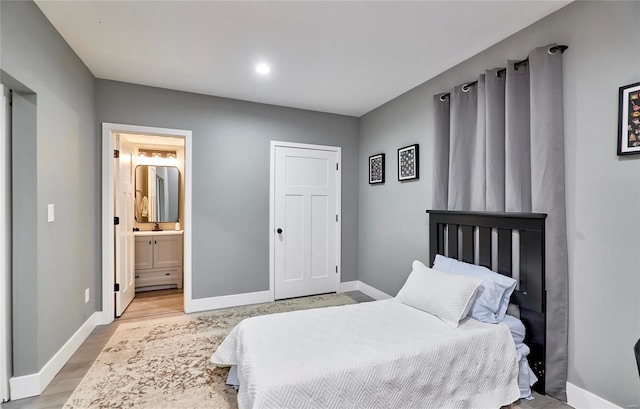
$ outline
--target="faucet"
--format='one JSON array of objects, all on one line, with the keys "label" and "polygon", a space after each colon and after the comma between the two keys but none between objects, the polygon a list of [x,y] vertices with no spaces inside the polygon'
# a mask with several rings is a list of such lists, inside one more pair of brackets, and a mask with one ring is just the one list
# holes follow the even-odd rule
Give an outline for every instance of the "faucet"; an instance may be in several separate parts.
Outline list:
[{"label": "faucet", "polygon": [[160,230],[158,223],[156,221],[155,225],[154,230]]}]

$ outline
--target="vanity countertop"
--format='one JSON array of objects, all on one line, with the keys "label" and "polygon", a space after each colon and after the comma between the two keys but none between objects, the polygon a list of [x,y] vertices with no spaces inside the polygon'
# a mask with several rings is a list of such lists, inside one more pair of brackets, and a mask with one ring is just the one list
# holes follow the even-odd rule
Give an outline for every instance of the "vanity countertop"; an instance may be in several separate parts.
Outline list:
[{"label": "vanity countertop", "polygon": [[182,230],[168,230],[154,231],[150,230],[152,231],[140,231],[134,232],[135,237],[136,236],[149,236],[168,235],[181,235],[185,232]]}]

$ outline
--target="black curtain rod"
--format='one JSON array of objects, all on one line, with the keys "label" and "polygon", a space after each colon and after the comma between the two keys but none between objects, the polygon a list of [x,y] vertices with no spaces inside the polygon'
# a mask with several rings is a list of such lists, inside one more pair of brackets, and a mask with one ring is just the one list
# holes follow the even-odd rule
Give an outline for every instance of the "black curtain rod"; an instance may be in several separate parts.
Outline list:
[{"label": "black curtain rod", "polygon": [[[561,53],[564,53],[568,48],[568,46],[564,45],[557,45],[559,46],[550,47],[548,51],[551,54],[555,54],[556,51],[560,50]],[[516,70],[517,71],[521,64],[522,65],[528,63],[529,59],[527,58],[525,59],[514,63],[514,70]],[[506,72],[506,68],[500,70],[495,74],[499,77],[502,77]]]},{"label": "black curtain rod", "polygon": [[[557,46],[553,46],[548,49],[548,54],[555,54],[559,49],[561,53],[564,53],[569,47],[565,45],[559,45]],[[472,82],[467,83],[462,86],[462,91],[467,92],[470,87],[476,85],[478,81],[477,80]],[[518,70],[521,65],[528,63],[529,59],[527,58],[525,59],[514,63],[514,70]],[[498,77],[502,77],[506,72],[506,67],[497,71],[496,74]],[[440,96],[440,101],[445,101],[446,97],[451,95],[449,93],[445,93]]]}]

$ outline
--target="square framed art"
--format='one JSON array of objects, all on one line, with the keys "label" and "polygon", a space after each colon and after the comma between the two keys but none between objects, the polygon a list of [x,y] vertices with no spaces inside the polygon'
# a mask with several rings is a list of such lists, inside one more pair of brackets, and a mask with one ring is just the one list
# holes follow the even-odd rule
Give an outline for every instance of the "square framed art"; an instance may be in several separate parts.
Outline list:
[{"label": "square framed art", "polygon": [[419,144],[415,144],[398,149],[398,180],[400,181],[418,179],[419,177]]},{"label": "square framed art", "polygon": [[385,153],[369,156],[369,184],[377,184],[384,183],[385,179]]},{"label": "square framed art", "polygon": [[619,121],[618,144],[618,155],[640,154],[640,83],[627,85],[619,88]]}]

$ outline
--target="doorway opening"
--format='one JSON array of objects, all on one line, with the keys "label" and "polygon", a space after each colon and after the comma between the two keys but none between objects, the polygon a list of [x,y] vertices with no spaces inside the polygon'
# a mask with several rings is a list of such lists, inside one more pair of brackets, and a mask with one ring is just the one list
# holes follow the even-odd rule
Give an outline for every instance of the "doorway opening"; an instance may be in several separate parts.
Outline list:
[{"label": "doorway opening", "polygon": [[191,312],[191,131],[103,123],[103,299],[102,324],[108,324],[118,317],[123,319]]},{"label": "doorway opening", "polygon": [[[117,133],[115,143],[119,146],[120,180],[116,174],[115,188],[122,199],[119,210],[121,229],[134,232],[130,239],[121,239],[126,235],[120,234],[120,264],[131,273],[131,288],[120,281],[120,304],[116,296],[115,317],[135,318],[183,312],[183,233],[180,218],[184,218],[184,138],[122,133]],[[118,243],[116,243],[116,261],[118,258]]]}]

